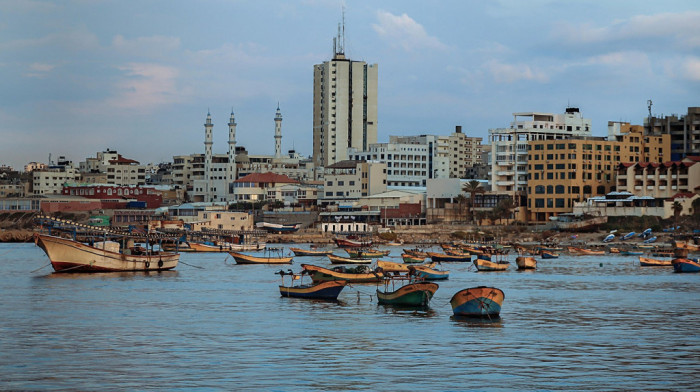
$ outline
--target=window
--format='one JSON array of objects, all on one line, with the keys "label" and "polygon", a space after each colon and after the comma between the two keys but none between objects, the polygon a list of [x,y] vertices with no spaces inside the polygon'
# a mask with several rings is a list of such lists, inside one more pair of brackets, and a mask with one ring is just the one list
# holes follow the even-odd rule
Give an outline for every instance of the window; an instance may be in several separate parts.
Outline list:
[{"label": "window", "polygon": [[543,185],[539,185],[535,186],[535,193],[538,194],[543,194],[545,193],[545,189]]},{"label": "window", "polygon": [[535,208],[544,208],[544,199],[540,198],[536,198],[538,199],[535,199]]},{"label": "window", "polygon": [[547,188],[547,194],[552,194],[553,192],[553,187],[552,185],[548,185]]},{"label": "window", "polygon": [[563,198],[559,198],[555,199],[555,204],[556,208],[564,208],[565,206],[565,202]]}]

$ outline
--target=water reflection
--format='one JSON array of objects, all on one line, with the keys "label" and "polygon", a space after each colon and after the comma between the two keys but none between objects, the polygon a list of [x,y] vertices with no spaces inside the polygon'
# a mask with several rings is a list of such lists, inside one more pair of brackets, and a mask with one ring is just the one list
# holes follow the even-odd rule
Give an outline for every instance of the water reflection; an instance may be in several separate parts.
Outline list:
[{"label": "water reflection", "polygon": [[459,316],[451,315],[450,320],[454,322],[455,325],[461,325],[472,328],[503,328],[503,319],[499,316],[491,316],[490,318],[486,317],[482,318],[472,317]]},{"label": "water reflection", "polygon": [[157,278],[176,278],[179,274],[179,270],[166,270],[164,271],[128,271],[108,272],[86,273],[66,273],[54,272],[44,275],[32,276],[32,279],[56,279],[79,280],[108,280],[113,279],[126,280],[138,278],[152,277]]}]

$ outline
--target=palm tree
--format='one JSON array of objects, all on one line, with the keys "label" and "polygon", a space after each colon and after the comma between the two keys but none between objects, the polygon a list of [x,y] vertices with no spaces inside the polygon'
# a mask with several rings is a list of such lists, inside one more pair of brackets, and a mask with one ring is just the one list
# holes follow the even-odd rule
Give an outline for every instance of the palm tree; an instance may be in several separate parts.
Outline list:
[{"label": "palm tree", "polygon": [[462,191],[470,195],[471,207],[470,212],[472,217],[474,216],[473,209],[475,205],[474,200],[474,195],[477,193],[484,193],[485,191],[480,182],[476,180],[471,180],[466,184],[462,187]]},{"label": "palm tree", "polygon": [[678,201],[674,201],[672,207],[672,208],[674,215],[674,219],[675,225],[677,228],[678,224],[678,219],[680,215],[683,210],[683,205]]},{"label": "palm tree", "polygon": [[503,219],[503,218],[507,219],[511,217],[513,209],[515,209],[515,204],[512,198],[508,196],[508,198],[500,200],[496,208],[498,212],[499,219]]},{"label": "palm tree", "polygon": [[456,202],[457,201],[459,208],[459,221],[463,220],[463,209],[464,211],[463,205],[467,203],[468,199],[462,193],[455,198]]}]

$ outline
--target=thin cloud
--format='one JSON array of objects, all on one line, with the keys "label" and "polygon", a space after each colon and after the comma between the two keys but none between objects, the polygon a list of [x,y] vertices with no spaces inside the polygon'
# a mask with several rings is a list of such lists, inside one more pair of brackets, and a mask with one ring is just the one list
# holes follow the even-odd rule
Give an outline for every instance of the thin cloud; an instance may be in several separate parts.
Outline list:
[{"label": "thin cloud", "polygon": [[517,82],[522,80],[539,82],[543,83],[549,80],[546,73],[540,70],[535,69],[526,64],[508,64],[493,60],[484,65],[486,69],[497,83],[503,83],[508,84]]},{"label": "thin cloud", "polygon": [[385,11],[377,11],[378,24],[373,24],[373,29],[377,32],[379,36],[389,42],[391,45],[398,46],[409,52],[419,49],[426,48],[430,49],[443,50],[447,48],[438,38],[428,35],[423,26],[410,17],[406,14],[398,15],[394,15]]},{"label": "thin cloud", "polygon": [[125,78],[117,84],[117,95],[107,101],[108,105],[120,108],[149,110],[161,106],[181,102],[185,93],[177,88],[179,72],[176,68],[157,64],[141,63],[131,63],[117,68],[125,73]]},{"label": "thin cloud", "polygon": [[122,53],[132,55],[146,55],[151,56],[177,50],[180,48],[181,39],[177,37],[154,35],[156,36],[139,37],[130,40],[120,35],[116,35],[112,41],[112,47],[116,50]]},{"label": "thin cloud", "polygon": [[687,58],[682,64],[682,76],[687,79],[696,82],[700,82],[700,58]]}]

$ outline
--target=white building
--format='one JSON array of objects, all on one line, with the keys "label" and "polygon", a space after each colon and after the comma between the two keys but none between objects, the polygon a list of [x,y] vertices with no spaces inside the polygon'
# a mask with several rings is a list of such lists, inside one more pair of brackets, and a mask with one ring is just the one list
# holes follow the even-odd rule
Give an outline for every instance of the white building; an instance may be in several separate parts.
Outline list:
[{"label": "white building", "polygon": [[491,169],[490,176],[492,190],[498,192],[507,192],[526,191],[527,183],[527,145],[529,141],[542,140],[566,139],[572,137],[591,137],[591,120],[582,117],[578,108],[569,107],[564,114],[539,113],[535,112],[513,113],[514,120],[509,128],[489,129],[489,138],[491,146],[490,163]]},{"label": "white building", "polygon": [[313,121],[313,155],[317,180],[323,173],[323,168],[337,162],[349,159],[347,149],[351,147],[361,151],[366,151],[370,145],[377,142],[377,102],[378,68],[377,64],[368,64],[363,61],[354,61],[345,57],[344,48],[344,37],[340,33],[334,41],[334,56],[332,60],[314,66]]},{"label": "white building", "polygon": [[196,202],[215,202],[228,201],[232,192],[232,184],[236,178],[235,153],[236,141],[235,139],[236,127],[234,112],[232,110],[228,124],[229,128],[228,154],[224,155],[214,155],[212,151],[213,143],[213,126],[211,114],[207,114],[206,120],[204,125],[205,129],[205,137],[204,172],[202,178],[195,178],[193,181],[193,188],[191,192],[191,199]]},{"label": "white building", "polygon": [[34,170],[32,173],[33,177],[32,190],[33,195],[61,194],[64,184],[69,182],[72,183],[79,182],[81,177],[79,171],[71,166],[52,166],[46,169]]}]

